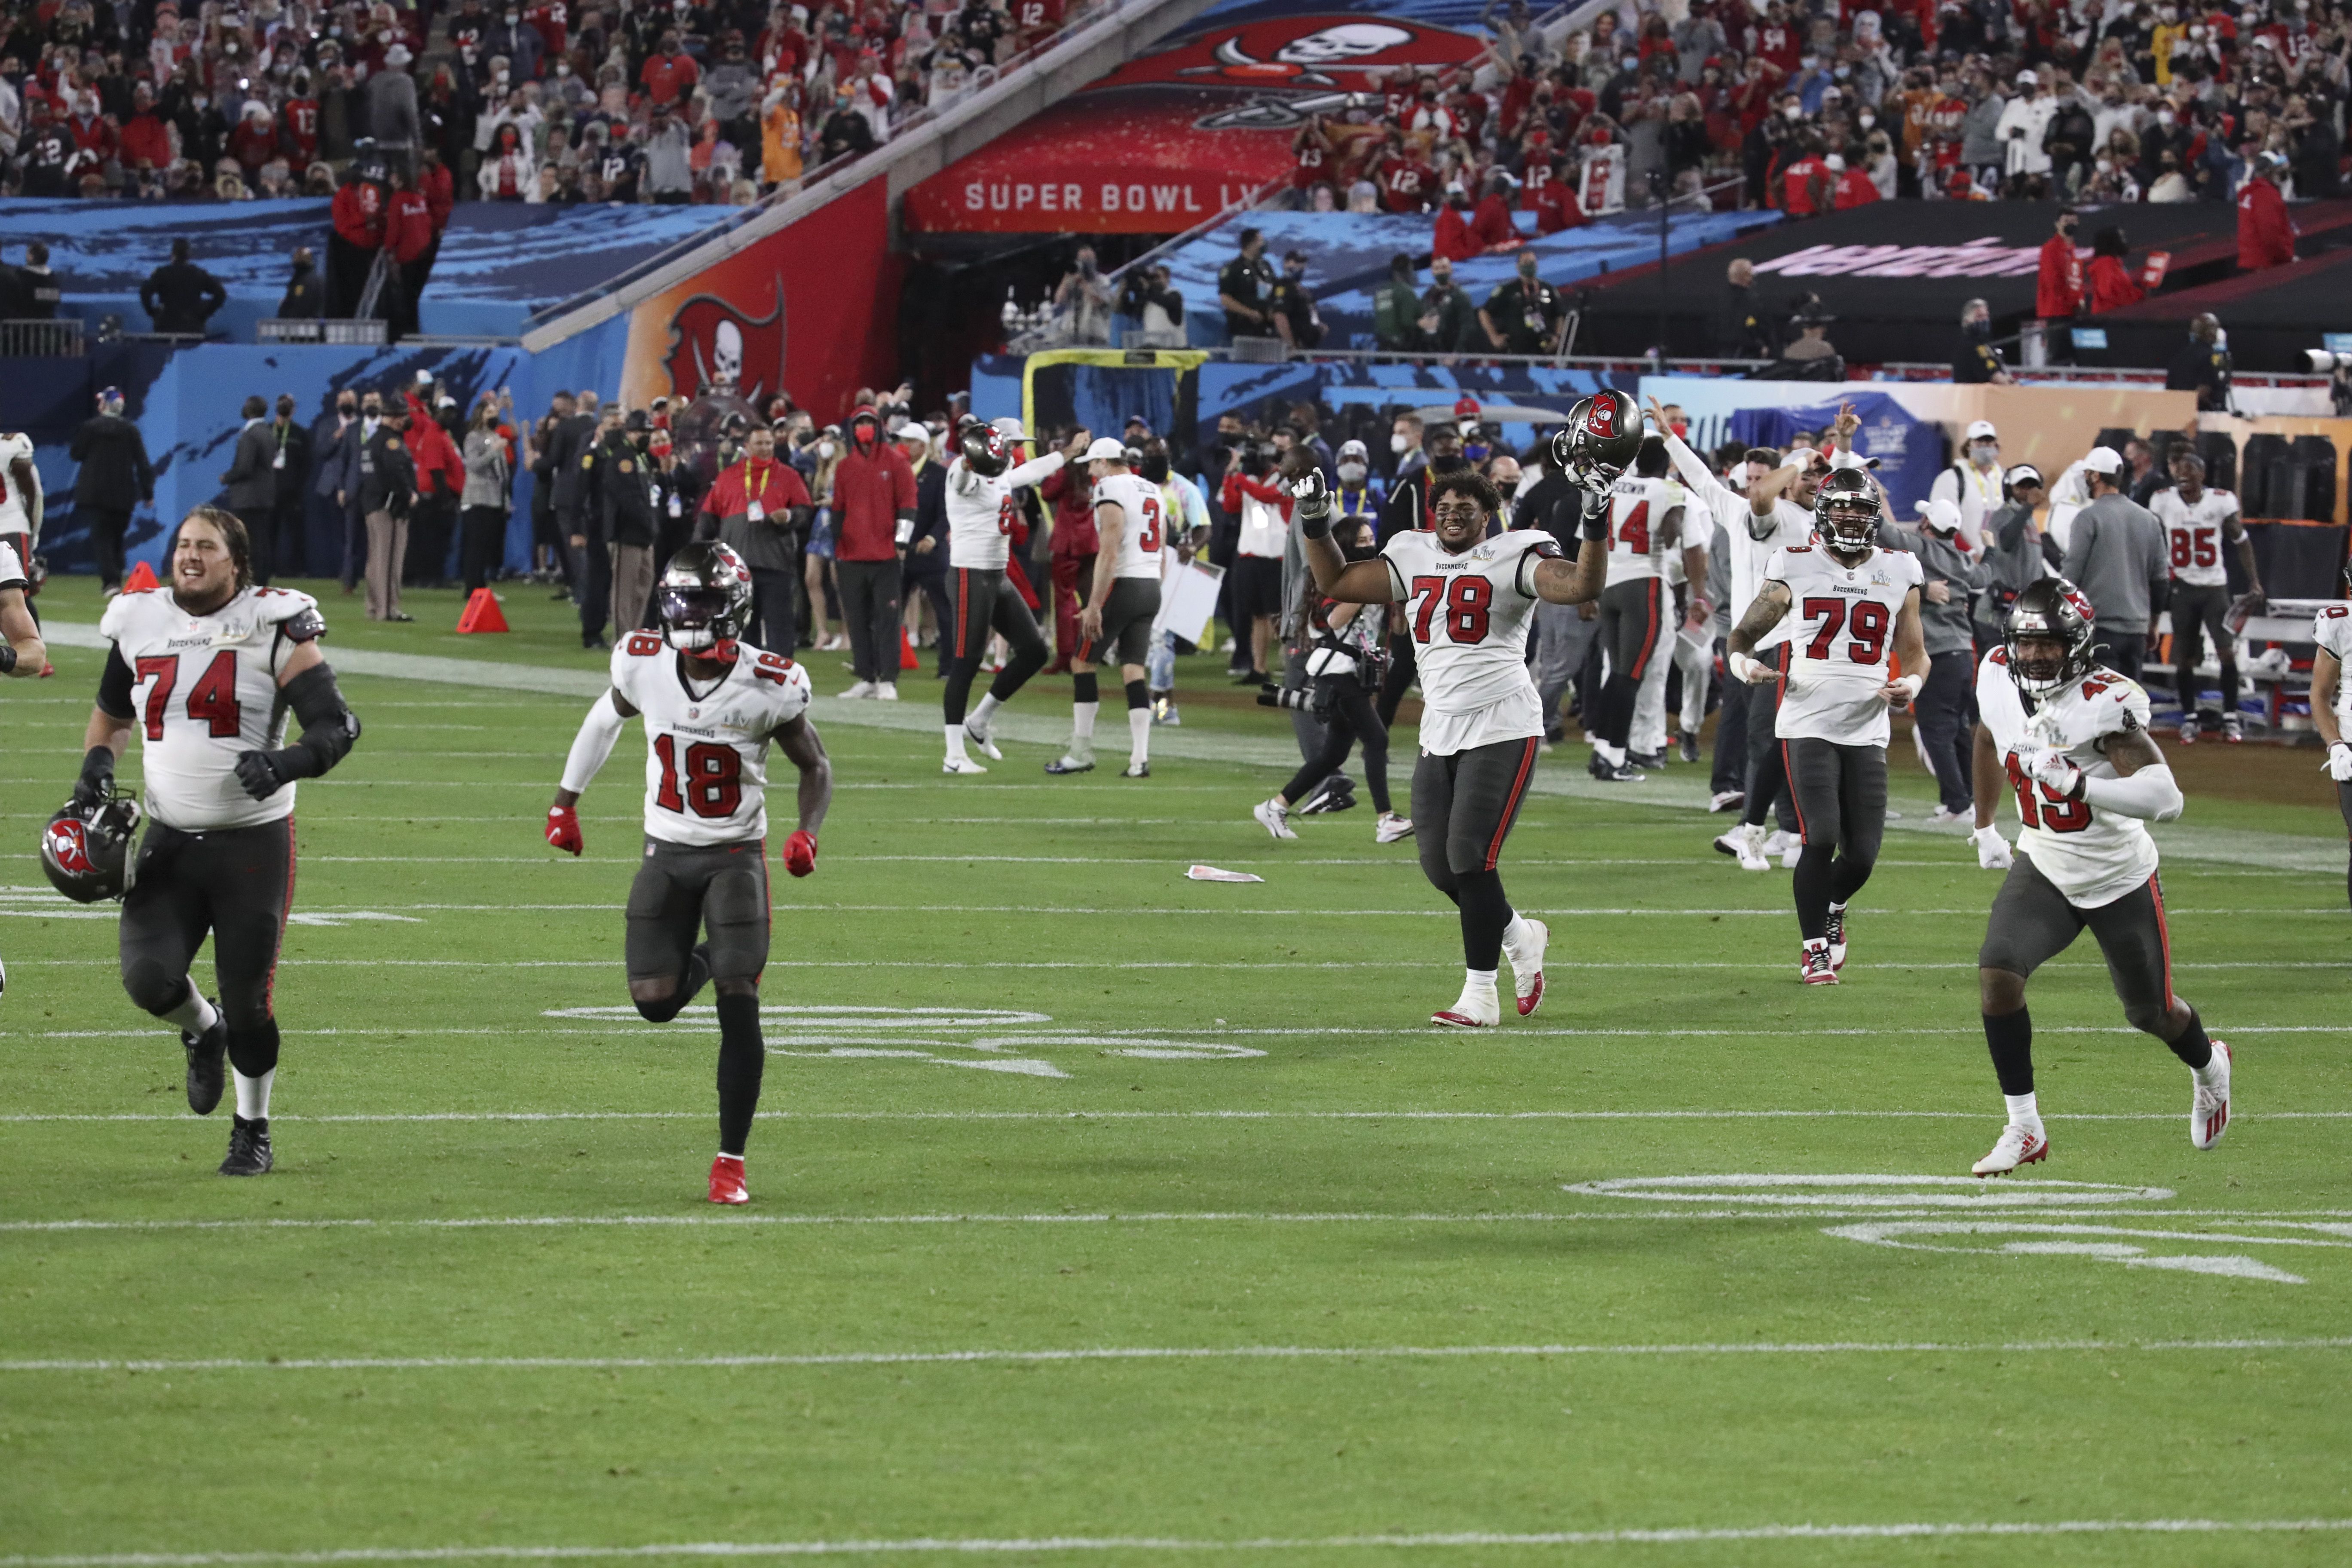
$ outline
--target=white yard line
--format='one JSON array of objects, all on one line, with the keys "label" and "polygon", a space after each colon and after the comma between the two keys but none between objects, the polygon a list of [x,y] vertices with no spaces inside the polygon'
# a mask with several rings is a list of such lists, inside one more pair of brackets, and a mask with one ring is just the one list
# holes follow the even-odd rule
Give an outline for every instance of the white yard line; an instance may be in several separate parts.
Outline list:
[{"label": "white yard line", "polygon": [[[1023,1036],[1024,1041],[1086,1045],[1125,1039],[1148,1040],[1176,1034],[1226,1037],[1370,1037],[1387,1040],[1463,1043],[1463,1034],[1416,1023],[1395,1027],[1171,1026],[1155,1029],[1097,1028],[1074,1025]],[[1979,1035],[1979,1027],[1963,1025],[1778,1029],[1545,1027],[1521,1025],[1482,1037],[1499,1043],[1514,1038],[1645,1038],[1814,1039],[1829,1037],[1892,1038]],[[523,1024],[502,1026],[284,1028],[287,1039],[572,1037],[604,1037],[615,1033],[671,1037],[713,1022],[710,1016],[688,1015],[675,1025],[657,1025],[624,1016],[594,1028]],[[157,1039],[170,1033],[153,1027],[94,1030],[0,1031],[0,1038]],[[2343,1035],[2347,1026],[2266,1026],[2236,1024],[2226,1029],[2227,1036]],[[2038,1026],[2036,1036],[2135,1037],[2139,1032],[2125,1025],[2106,1026]],[[781,1043],[833,1043],[833,1035],[798,1033],[771,1013],[768,1019]],[[922,1028],[918,1022],[856,1037],[883,1043]]]},{"label": "white yard line", "polygon": [[739,1369],[815,1367],[1294,1360],[1340,1361],[1776,1356],[1823,1357],[1934,1354],[2156,1353],[2334,1351],[2352,1349],[2352,1337],[2188,1339],[2138,1342],[2094,1339],[1969,1342],[1734,1342],[1417,1346],[1093,1347],[1033,1350],[984,1349],[922,1352],[858,1352],[687,1356],[353,1356],[173,1359],[0,1359],[0,1373],[121,1372],[141,1373],[492,1370],[561,1371]]},{"label": "white yard line", "polygon": [[907,1554],[1092,1554],[1153,1551],[1247,1555],[1274,1552],[1626,1545],[1704,1545],[1725,1542],[1889,1541],[2126,1535],[2306,1534],[2352,1531],[2352,1518],[2236,1521],[2208,1519],[1959,1521],[1678,1527],[1543,1532],[1468,1531],[1242,1539],[1048,1536],[1027,1538],[925,1537],[761,1542],[710,1542],[632,1545],[520,1545],[398,1548],[355,1546],[302,1552],[230,1552],[0,1556],[0,1568],[320,1568],[345,1563],[697,1558],[741,1559]]},{"label": "white yard line", "polygon": [[[1990,1113],[1977,1110],[777,1110],[761,1112],[761,1121],[1034,1121],[1081,1124],[1098,1121],[1325,1121],[1483,1122],[1803,1120],[1825,1119],[1987,1121]],[[272,1123],[570,1122],[574,1121],[709,1120],[710,1110],[637,1110],[414,1111],[273,1115]],[[195,1119],[180,1112],[46,1113],[0,1113],[0,1123],[74,1123],[141,1122],[188,1124]],[[2179,1110],[2123,1113],[2055,1112],[2044,1116],[2045,1122],[2176,1122]],[[2263,1121],[2352,1121],[2352,1110],[2284,1111],[2265,1110]]]}]

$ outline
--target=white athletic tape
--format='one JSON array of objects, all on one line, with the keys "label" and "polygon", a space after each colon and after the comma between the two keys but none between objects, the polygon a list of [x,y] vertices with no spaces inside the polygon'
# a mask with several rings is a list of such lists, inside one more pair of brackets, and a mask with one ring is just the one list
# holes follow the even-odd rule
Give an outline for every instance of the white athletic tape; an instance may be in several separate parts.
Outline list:
[{"label": "white athletic tape", "polygon": [[1049,1536],[1028,1538],[938,1537],[765,1542],[698,1542],[619,1546],[589,1545],[396,1547],[346,1547],[320,1551],[0,1556],[0,1568],[328,1568],[341,1563],[699,1558],[738,1559],[908,1554],[1083,1554],[1150,1551],[1251,1555],[1279,1552],[1463,1548],[1538,1548],[1632,1544],[1698,1545],[1724,1542],[2143,1535],[2302,1534],[2352,1531],[2352,1517],[2229,1521],[2205,1519],[1911,1522],[1691,1527],[1538,1532],[1468,1531],[1237,1539]]}]

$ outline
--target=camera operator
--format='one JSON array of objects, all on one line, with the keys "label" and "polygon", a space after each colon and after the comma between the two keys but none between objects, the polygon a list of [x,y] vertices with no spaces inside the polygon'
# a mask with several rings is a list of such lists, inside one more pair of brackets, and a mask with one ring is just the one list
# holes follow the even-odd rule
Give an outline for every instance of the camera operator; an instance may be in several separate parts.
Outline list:
[{"label": "camera operator", "polygon": [[[1257,699],[1262,706],[1296,708],[1312,714],[1324,724],[1321,752],[1308,759],[1276,795],[1255,807],[1253,816],[1276,839],[1296,839],[1287,819],[1296,805],[1339,771],[1351,745],[1360,745],[1367,784],[1378,814],[1375,842],[1392,843],[1412,834],[1413,822],[1392,812],[1387,780],[1387,728],[1372,707],[1388,657],[1384,646],[1391,610],[1390,605],[1342,604],[1321,596],[1309,574],[1302,584],[1303,612],[1314,634],[1306,659],[1307,687],[1287,691],[1267,683]],[[1331,536],[1349,563],[1375,560],[1380,555],[1370,518],[1351,514],[1334,525]]]},{"label": "camera operator", "polygon": [[1138,320],[1140,327],[1128,333],[1125,347],[1182,348],[1186,345],[1183,298],[1172,289],[1171,274],[1165,265],[1156,264],[1131,270],[1123,287],[1118,307],[1119,314]]}]

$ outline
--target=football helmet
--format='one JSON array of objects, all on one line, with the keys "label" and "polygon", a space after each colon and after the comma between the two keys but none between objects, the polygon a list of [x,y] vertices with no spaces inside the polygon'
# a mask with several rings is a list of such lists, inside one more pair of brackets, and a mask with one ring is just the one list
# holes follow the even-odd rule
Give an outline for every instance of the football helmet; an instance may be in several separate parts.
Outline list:
[{"label": "football helmet", "polygon": [[70,801],[53,815],[44,828],[40,842],[40,860],[49,880],[65,897],[83,904],[121,898],[127,889],[131,847],[142,815],[136,800],[129,795],[110,793],[86,805]]},{"label": "football helmet", "polygon": [[[2021,691],[2037,698],[2047,696],[2086,676],[2095,664],[2092,649],[2095,612],[2090,601],[2070,582],[2061,577],[2045,577],[2027,586],[2011,605],[2004,627],[2004,646],[2011,678]],[[2030,668],[2020,652],[2020,640],[2026,637],[2056,639],[2063,650],[2054,668],[2041,662]]]},{"label": "football helmet", "polygon": [[1858,468],[1833,468],[1822,480],[1814,505],[1816,531],[1830,548],[1846,553],[1864,553],[1876,546],[1880,523],[1880,505],[1875,489],[1864,472]]},{"label": "football helmet", "polygon": [[1605,494],[1633,464],[1644,434],[1643,419],[1630,395],[1611,388],[1579,400],[1570,410],[1566,425],[1551,438],[1554,462],[1575,483],[1591,494]]},{"label": "football helmet", "polygon": [[742,635],[753,609],[753,587],[750,570],[738,553],[724,543],[697,541],[681,547],[670,559],[657,584],[656,594],[665,641],[681,651],[721,654]]},{"label": "football helmet", "polygon": [[960,437],[960,449],[968,468],[984,477],[993,478],[1003,475],[1011,465],[1012,447],[1003,432],[986,425],[975,424],[965,427]]}]

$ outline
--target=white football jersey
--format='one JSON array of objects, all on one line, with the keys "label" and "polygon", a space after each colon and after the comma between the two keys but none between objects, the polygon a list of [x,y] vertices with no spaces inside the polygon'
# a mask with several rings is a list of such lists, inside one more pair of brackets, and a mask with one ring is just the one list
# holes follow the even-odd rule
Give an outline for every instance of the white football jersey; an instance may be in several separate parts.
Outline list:
[{"label": "white football jersey", "polygon": [[1391,625],[1401,622],[1412,640],[1424,706],[1419,731],[1422,752],[1441,755],[1544,732],[1539,701],[1526,663],[1526,647],[1536,595],[1533,572],[1538,560],[1562,558],[1560,549],[1547,531],[1523,529],[1484,540],[1460,553],[1448,553],[1434,531],[1405,531],[1393,534],[1381,551],[1391,577]]},{"label": "white football jersey", "polygon": [[1661,575],[1658,530],[1669,512],[1686,504],[1683,488],[1670,479],[1639,478],[1628,475],[1614,481],[1610,497],[1606,586],[1624,581]]},{"label": "white football jersey", "polygon": [[236,759],[247,751],[275,750],[284,743],[287,712],[277,678],[299,645],[325,632],[315,600],[301,592],[248,586],[208,616],[190,616],[168,588],[120,595],[107,605],[99,626],[133,674],[131,718],[142,737],[144,807],[148,815],[169,826],[190,832],[247,826],[285,818],[295,810],[297,784],[290,781],[263,801],[249,796],[235,774]]},{"label": "white football jersey", "polygon": [[1015,492],[1023,487],[1037,484],[1065,466],[1065,455],[1055,451],[1008,469],[1004,474],[992,478],[973,471],[960,454],[950,461],[947,473],[945,506],[949,528],[949,564],[952,567],[982,570],[1002,570],[1008,564],[1011,535],[1020,510]]},{"label": "white football jersey", "polygon": [[1124,516],[1118,553],[1114,567],[1114,578],[1160,579],[1160,555],[1168,528],[1165,506],[1159,487],[1131,472],[1113,475],[1097,481],[1093,488],[1093,506],[1118,503]]},{"label": "white football jersey", "polygon": [[29,581],[23,564],[12,545],[0,542],[0,588],[29,586]]},{"label": "white football jersey", "polygon": [[2225,521],[2240,513],[2239,499],[2230,491],[2206,488],[2193,506],[2183,500],[2175,488],[2156,491],[2147,506],[2167,531],[2171,574],[2175,581],[2199,586],[2226,586],[2227,572],[2222,554]]},{"label": "white football jersey", "polygon": [[2352,604],[2339,603],[2325,605],[2315,616],[2313,640],[2338,659],[2340,668],[2334,709],[2341,729],[2352,734]]},{"label": "white football jersey", "polygon": [[766,759],[772,733],[806,711],[814,691],[805,669],[789,658],[738,642],[739,658],[724,676],[698,692],[686,681],[681,656],[654,632],[629,633],[614,651],[610,670],[613,687],[644,719],[647,745],[644,818],[646,836],[675,844],[709,846],[764,838]]},{"label": "white football jersey", "polygon": [[1925,577],[1915,555],[1875,547],[1856,566],[1846,567],[1819,544],[1780,548],[1769,561],[1763,577],[1788,586],[1791,603],[1782,624],[1790,626],[1789,671],[1774,732],[1782,739],[1816,738],[1851,745],[1886,745],[1891,732],[1888,710],[1879,689],[1887,682],[1897,619],[1907,595],[1919,589]]},{"label": "white football jersey", "polygon": [[[2009,774],[2022,825],[2018,844],[2040,871],[2079,908],[2099,908],[2134,890],[2155,875],[2159,862],[2156,845],[2143,820],[2067,799],[2011,767]],[[2102,779],[2120,776],[2096,744],[2103,737],[2147,729],[2150,700],[2139,684],[2104,667],[2037,705],[2031,717],[2011,675],[2005,647],[1990,649],[1979,668],[1976,691],[1980,717],[2005,759],[2021,741],[2062,750],[2086,773]]]},{"label": "white football jersey", "polygon": [[13,432],[0,432],[0,534],[19,534],[32,531],[31,514],[12,472],[18,459],[32,460],[35,447],[28,435]]}]

